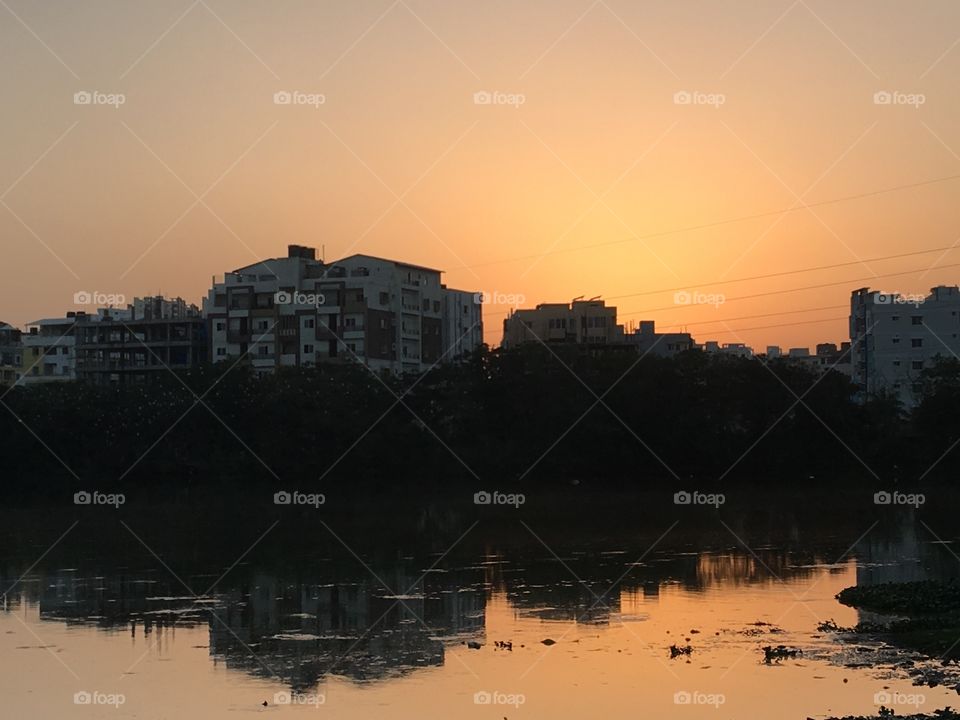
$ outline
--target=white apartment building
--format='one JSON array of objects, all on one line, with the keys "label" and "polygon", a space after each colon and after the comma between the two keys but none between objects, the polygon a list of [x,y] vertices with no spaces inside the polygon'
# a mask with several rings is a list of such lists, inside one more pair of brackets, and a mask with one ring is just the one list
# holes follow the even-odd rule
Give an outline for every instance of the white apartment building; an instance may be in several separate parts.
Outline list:
[{"label": "white apartment building", "polygon": [[906,296],[896,293],[885,293],[863,288],[853,291],[851,296],[850,333],[852,348],[852,372],[854,382],[867,394],[886,392],[894,393],[907,408],[915,407],[920,398],[919,376],[924,369],[931,366],[937,357],[956,357],[960,352],[960,289],[956,286],[940,286],[932,288],[928,296]]},{"label": "white apartment building", "polygon": [[203,316],[207,319],[211,362],[246,357],[258,374],[268,373],[280,366],[307,366],[334,361],[358,361],[373,369],[401,373],[420,373],[439,362],[454,362],[482,344],[481,305],[473,301],[475,293],[448,289],[442,282],[440,270],[367,255],[357,254],[329,263],[317,259],[315,249],[291,244],[287,257],[270,259],[226,273],[222,283],[215,282],[203,304]]}]

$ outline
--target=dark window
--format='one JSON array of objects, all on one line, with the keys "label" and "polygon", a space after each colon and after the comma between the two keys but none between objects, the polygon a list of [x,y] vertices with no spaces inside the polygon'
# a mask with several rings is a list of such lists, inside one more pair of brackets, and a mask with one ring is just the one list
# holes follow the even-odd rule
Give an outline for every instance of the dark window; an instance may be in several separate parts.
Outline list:
[{"label": "dark window", "polygon": [[923,324],[923,320],[922,316],[912,316],[911,319],[912,325],[918,326]]},{"label": "dark window", "polygon": [[917,348],[922,347],[923,343],[923,342],[922,338],[913,338],[911,341],[911,347]]}]

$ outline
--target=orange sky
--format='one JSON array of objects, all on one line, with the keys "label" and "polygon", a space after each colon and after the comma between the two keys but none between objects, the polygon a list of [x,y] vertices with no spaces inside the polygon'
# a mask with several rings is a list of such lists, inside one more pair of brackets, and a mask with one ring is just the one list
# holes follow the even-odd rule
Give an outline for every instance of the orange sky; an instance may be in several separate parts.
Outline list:
[{"label": "orange sky", "polygon": [[[864,285],[910,293],[958,280],[958,268],[925,269],[960,263],[960,250],[716,287],[717,281],[948,246],[960,240],[960,182],[953,181],[703,229],[647,236],[960,173],[960,103],[955,80],[960,70],[960,5],[954,2],[735,2],[536,0],[475,3],[429,0],[331,2],[219,0],[141,3],[6,0],[0,20],[0,245],[5,273],[0,289],[0,319],[17,324],[68,311],[78,290],[135,295],[158,292],[199,302],[215,274],[285,251],[287,243],[325,245],[327,259],[359,251],[440,267],[453,287],[525,296],[528,305],[582,295],[616,297],[622,320],[655,319],[661,327],[687,322],[695,338],[790,346],[845,339],[849,291]],[[676,287],[728,298],[723,305],[675,306],[673,293],[617,297]],[[74,92],[123,93],[122,106],[74,104]],[[276,105],[277,91],[323,94],[323,105]],[[473,103],[478,90],[523,95],[522,105]],[[499,341],[503,307],[486,307],[487,341]],[[742,296],[836,282],[832,287],[736,300]],[[875,104],[875,92],[900,93],[892,104]],[[677,92],[699,93],[694,104],[676,104]]]}]

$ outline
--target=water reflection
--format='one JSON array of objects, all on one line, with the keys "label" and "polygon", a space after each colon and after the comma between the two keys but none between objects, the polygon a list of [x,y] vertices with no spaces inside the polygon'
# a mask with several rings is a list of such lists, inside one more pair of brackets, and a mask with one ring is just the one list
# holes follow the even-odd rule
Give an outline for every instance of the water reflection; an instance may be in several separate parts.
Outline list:
[{"label": "water reflection", "polygon": [[[505,603],[515,617],[593,626],[643,619],[637,608],[677,589],[694,596],[719,588],[733,591],[806,581],[815,573],[849,572],[851,560],[835,565],[841,553],[828,543],[822,551],[762,547],[746,550],[728,541],[708,549],[666,548],[645,555],[642,546],[570,551],[555,556],[545,551],[502,549],[474,557],[454,557],[428,572],[425,559],[405,558],[347,570],[329,560],[293,573],[246,566],[237,567],[209,593],[197,598],[187,593],[179,581],[160,571],[57,569],[27,577],[4,602],[5,609],[35,608],[41,621],[95,628],[105,633],[125,633],[150,639],[162,653],[169,634],[181,627],[208,627],[208,652],[214,662],[255,677],[280,679],[293,690],[304,693],[329,676],[373,682],[415,673],[418,669],[443,666],[450,648],[472,641],[486,643],[487,615],[492,599]],[[942,546],[924,541],[912,522],[903,522],[890,533],[869,535],[854,546],[857,584],[947,576],[956,572]],[[196,575],[185,578],[191,587],[204,587],[216,581],[216,574]],[[0,582],[9,587],[19,575],[7,572]]]}]

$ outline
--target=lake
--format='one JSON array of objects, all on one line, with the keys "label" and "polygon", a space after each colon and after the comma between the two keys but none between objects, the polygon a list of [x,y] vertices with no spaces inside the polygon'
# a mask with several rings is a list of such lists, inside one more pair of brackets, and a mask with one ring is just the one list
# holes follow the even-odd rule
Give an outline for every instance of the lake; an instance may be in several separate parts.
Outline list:
[{"label": "lake", "polygon": [[[749,513],[661,519],[643,528],[579,531],[524,516],[468,519],[442,513],[422,513],[404,539],[388,540],[326,514],[320,521],[262,518],[225,531],[199,513],[190,528],[103,511],[93,519],[85,515],[51,550],[50,546],[73,523],[51,519],[5,537],[0,645],[3,718],[201,719],[250,717],[425,718],[804,718],[876,713],[881,703],[903,714],[959,704],[953,686],[917,687],[901,664],[912,657],[868,636],[845,642],[817,626],[828,620],[851,627],[864,617],[834,600],[839,590],[856,584],[957,576],[960,563],[950,542],[941,542],[912,511],[882,518],[850,516],[844,525],[793,526],[766,520],[759,530]],[[763,646],[800,651],[766,661]]]}]

